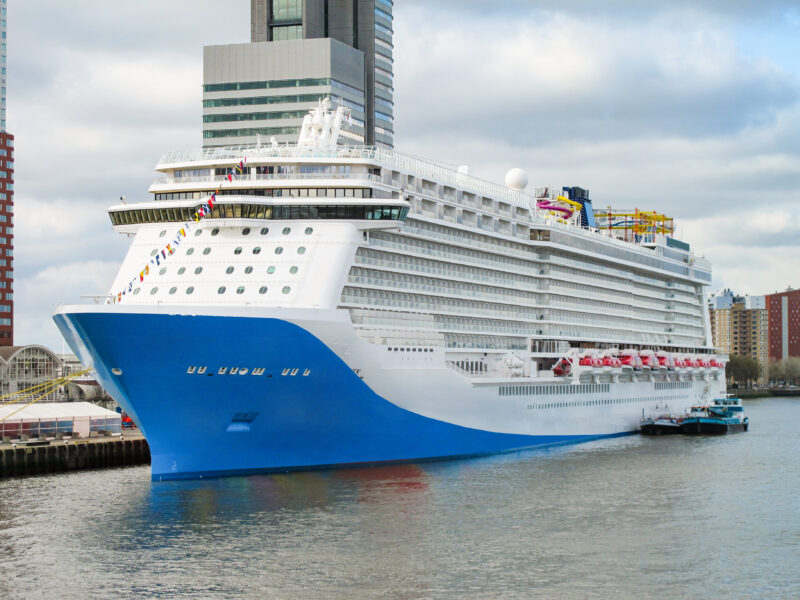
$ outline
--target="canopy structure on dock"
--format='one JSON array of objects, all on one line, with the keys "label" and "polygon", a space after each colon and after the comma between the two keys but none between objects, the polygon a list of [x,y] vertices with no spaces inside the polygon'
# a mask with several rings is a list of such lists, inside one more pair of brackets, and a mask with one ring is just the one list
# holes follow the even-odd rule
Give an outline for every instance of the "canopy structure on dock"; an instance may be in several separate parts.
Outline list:
[{"label": "canopy structure on dock", "polygon": [[70,402],[66,403],[39,403],[20,409],[21,404],[12,404],[0,405],[0,441],[6,441],[53,438],[63,436],[84,438],[101,435],[118,435],[121,431],[121,415],[87,402]]}]

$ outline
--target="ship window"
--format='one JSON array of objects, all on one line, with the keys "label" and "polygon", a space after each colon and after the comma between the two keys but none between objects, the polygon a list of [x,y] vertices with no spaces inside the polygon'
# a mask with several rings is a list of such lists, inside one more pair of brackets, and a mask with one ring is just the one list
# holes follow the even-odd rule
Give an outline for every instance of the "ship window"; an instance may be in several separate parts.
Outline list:
[{"label": "ship window", "polygon": [[201,266],[195,269],[194,273],[197,275],[201,274],[203,270],[203,267]]},{"label": "ship window", "polygon": [[166,273],[167,269],[165,268],[161,268],[159,272],[159,275],[164,275]]},{"label": "ship window", "polygon": [[192,286],[191,286],[187,288],[186,293],[187,295],[191,295],[194,291],[195,288]]},{"label": "ship window", "polygon": [[245,268],[245,273],[247,274],[251,274],[253,271],[253,267],[251,266],[249,266]]},{"label": "ship window", "polygon": [[187,374],[194,374],[196,370],[196,367],[194,366],[190,366],[187,370]]},{"label": "ship window", "polygon": [[249,369],[247,368],[242,368],[240,369],[239,370],[239,375],[246,375],[249,371]]},{"label": "ship window", "polygon": [[234,272],[234,268],[233,266],[229,266],[226,270],[226,274],[231,274]]},{"label": "ship window", "polygon": [[158,287],[153,287],[150,292],[151,295],[155,295],[158,291]]},{"label": "ship window", "polygon": [[267,286],[262,286],[259,290],[259,294],[263,295],[266,294],[268,290]]},{"label": "ship window", "polygon": [[233,367],[229,369],[229,374],[233,375],[237,374],[237,373],[239,369],[237,367]]},{"label": "ship window", "polygon": [[286,376],[290,373],[291,369],[283,369],[282,373],[281,374],[282,376]]},{"label": "ship window", "polygon": [[313,234],[313,230],[314,231],[312,227],[309,227],[305,229],[305,233],[306,235],[310,235]]},{"label": "ship window", "polygon": [[225,375],[227,372],[227,368],[225,367],[221,367],[220,369],[219,367],[218,374],[221,375]]},{"label": "ship window", "polygon": [[188,256],[193,254],[194,252],[194,248],[188,248],[186,252],[187,257]]},{"label": "ship window", "polygon": [[292,266],[290,269],[290,273],[293,274],[297,274],[299,270],[300,269],[296,266]]},{"label": "ship window", "polygon": [[270,274],[274,274],[276,269],[275,266],[270,266],[269,268],[268,266],[267,273]]},{"label": "ship window", "polygon": [[163,238],[166,234],[166,230],[162,230],[159,235],[160,238]]},{"label": "ship window", "polygon": [[291,228],[289,227],[285,227],[282,231],[283,235],[289,235],[291,232]]},{"label": "ship window", "polygon": [[234,254],[236,255],[240,255],[242,252],[242,247],[238,247],[234,250]]},{"label": "ship window", "polygon": [[174,295],[177,291],[177,287],[172,287],[171,289],[170,287],[169,293],[170,295]]},{"label": "ship window", "polygon": [[158,251],[159,250],[155,249],[151,252],[151,256],[155,256],[158,252]]},{"label": "ship window", "polygon": [[218,288],[218,294],[224,294],[226,290],[226,287],[224,286],[222,286]]},{"label": "ship window", "polygon": [[138,295],[140,293],[141,289],[142,288],[135,288],[133,292],[134,295]]},{"label": "ship window", "polygon": [[186,269],[185,267],[180,267],[178,271],[178,275],[181,275],[185,273]]},{"label": "ship window", "polygon": [[261,250],[261,248],[259,247],[255,247],[252,252],[255,256],[256,255],[260,254]]},{"label": "ship window", "polygon": [[245,291],[245,287],[243,286],[241,286],[237,288],[236,293],[240,295],[244,293]]},{"label": "ship window", "polygon": [[275,254],[278,255],[282,254],[283,252],[283,248],[281,247],[277,247],[275,250]]},{"label": "ship window", "polygon": [[195,237],[199,237],[201,234],[202,236],[203,230],[201,229],[197,229],[199,230],[195,231]]},{"label": "ship window", "polygon": [[265,227],[261,229],[260,232],[261,235],[267,235],[269,232],[269,228]]},{"label": "ship window", "polygon": [[207,370],[207,367],[205,366],[201,367],[199,367],[197,371],[198,374],[205,374]]},{"label": "ship window", "polygon": [[211,251],[211,249],[212,248],[208,247],[203,250],[203,255],[209,255]]},{"label": "ship window", "polygon": [[285,286],[282,290],[283,295],[287,295],[291,292],[291,288],[289,286]]},{"label": "ship window", "polygon": [[213,230],[212,228],[211,235],[214,236],[215,236],[219,234],[220,230],[219,228],[214,228]]},{"label": "ship window", "polygon": [[245,236],[249,235],[251,231],[250,228],[244,228],[242,231],[242,235]]},{"label": "ship window", "polygon": [[312,372],[308,369],[305,369],[303,373],[303,376],[306,377],[310,375],[311,373]]}]

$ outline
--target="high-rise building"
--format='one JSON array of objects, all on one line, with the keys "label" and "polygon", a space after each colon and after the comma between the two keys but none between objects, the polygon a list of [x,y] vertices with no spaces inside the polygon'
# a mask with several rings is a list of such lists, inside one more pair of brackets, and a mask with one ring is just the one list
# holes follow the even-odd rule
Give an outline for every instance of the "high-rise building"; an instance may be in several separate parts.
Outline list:
[{"label": "high-rise building", "polygon": [[760,364],[761,372],[759,383],[767,382],[769,356],[767,339],[768,317],[764,296],[735,296],[731,290],[725,290],[709,298],[710,320],[714,347],[720,351],[732,355],[753,358]]},{"label": "high-rise building", "polygon": [[14,137],[6,129],[7,25],[7,0],[0,0],[0,346],[13,346],[13,241]]},{"label": "high-rise building", "polygon": [[296,142],[304,116],[324,97],[330,97],[334,104],[350,109],[351,117],[340,137],[340,143],[393,146],[393,109],[392,0],[251,0],[251,43],[205,47],[204,52],[203,134],[205,147],[262,143],[274,137],[278,142]]},{"label": "high-rise building", "polygon": [[768,339],[770,360],[779,361],[792,357],[800,357],[800,290],[790,289],[784,292],[766,295],[766,306],[769,317],[769,334]]}]

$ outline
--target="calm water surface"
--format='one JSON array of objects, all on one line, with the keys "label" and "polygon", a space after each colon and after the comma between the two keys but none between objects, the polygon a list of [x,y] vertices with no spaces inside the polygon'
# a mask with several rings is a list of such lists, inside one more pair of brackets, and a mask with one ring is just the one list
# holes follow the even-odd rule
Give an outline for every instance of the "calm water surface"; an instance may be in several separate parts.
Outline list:
[{"label": "calm water surface", "polygon": [[152,484],[146,467],[0,481],[0,598],[629,598],[654,597],[799,598],[800,590],[800,399],[774,399],[747,402],[751,432],[710,438],[621,438],[566,448],[483,459],[400,467]]}]

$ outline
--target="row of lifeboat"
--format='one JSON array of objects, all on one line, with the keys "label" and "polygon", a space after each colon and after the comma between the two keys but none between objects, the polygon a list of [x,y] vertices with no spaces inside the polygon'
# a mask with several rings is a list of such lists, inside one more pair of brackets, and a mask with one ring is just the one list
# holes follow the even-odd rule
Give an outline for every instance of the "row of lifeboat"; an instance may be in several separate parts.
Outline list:
[{"label": "row of lifeboat", "polygon": [[559,360],[554,368],[554,375],[559,376],[565,376],[570,374],[573,366],[586,367],[605,370],[620,369],[639,371],[663,369],[670,371],[682,369],[725,369],[725,363],[712,356],[687,356],[662,352],[627,350],[610,350],[602,353],[595,351],[588,351],[572,356],[566,356]]}]

